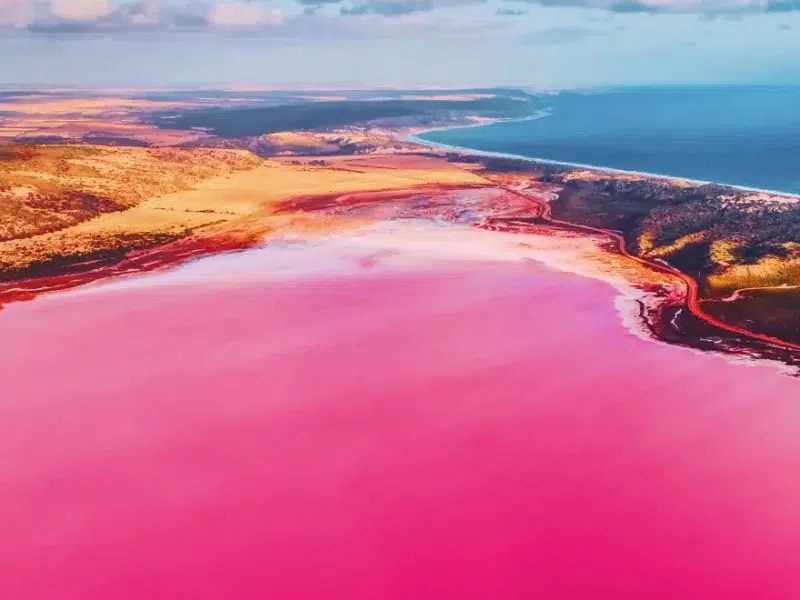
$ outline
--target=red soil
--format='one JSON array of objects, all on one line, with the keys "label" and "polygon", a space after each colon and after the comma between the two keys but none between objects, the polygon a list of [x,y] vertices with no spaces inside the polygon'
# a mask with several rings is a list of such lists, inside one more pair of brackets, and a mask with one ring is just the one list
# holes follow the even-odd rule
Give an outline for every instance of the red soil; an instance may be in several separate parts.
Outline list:
[{"label": "red soil", "polygon": [[[628,252],[624,238],[618,232],[556,219],[551,216],[549,204],[531,192],[525,193],[509,187],[495,185],[422,185],[411,190],[391,190],[307,196],[287,200],[276,207],[277,212],[324,212],[371,220],[395,218],[422,218],[458,221],[466,217],[472,224],[490,229],[525,232],[529,227],[529,223],[496,220],[537,217],[548,224],[611,238],[621,255],[652,270],[672,275],[680,279],[686,287],[686,308],[692,315],[711,326],[740,337],[793,351],[800,351],[800,345],[724,322],[706,312],[702,306],[697,283],[692,277],[664,263],[646,260]],[[130,253],[123,260],[95,261],[82,265],[71,265],[68,273],[0,284],[0,307],[9,302],[31,299],[42,293],[70,288],[114,276],[154,270],[189,259],[212,253],[243,248],[257,241],[255,236],[245,237],[225,236],[189,238],[151,251]]]},{"label": "red soil", "polygon": [[[550,224],[595,234],[600,234],[611,238],[616,244],[619,253],[627,258],[655,271],[668,273],[677,277],[685,284],[687,289],[686,300],[686,308],[695,317],[712,326],[741,337],[786,349],[800,351],[800,344],[796,344],[771,336],[751,331],[722,321],[705,312],[700,303],[698,284],[692,277],[662,262],[655,262],[641,258],[628,252],[624,238],[618,232],[590,226],[577,224],[553,218],[549,204],[541,201],[535,197],[512,189],[506,188],[509,193],[521,196],[536,204],[538,218]],[[491,228],[500,229],[504,227],[494,224]],[[522,223],[522,229],[527,225]]]},{"label": "red soil", "polygon": [[42,294],[56,291],[65,290],[98,281],[119,276],[150,272],[206,255],[246,248],[257,241],[251,238],[233,235],[219,236],[195,237],[171,243],[151,250],[130,252],[120,258],[113,254],[107,258],[101,258],[51,267],[54,274],[39,277],[16,280],[0,283],[0,308],[9,303],[31,300]]}]

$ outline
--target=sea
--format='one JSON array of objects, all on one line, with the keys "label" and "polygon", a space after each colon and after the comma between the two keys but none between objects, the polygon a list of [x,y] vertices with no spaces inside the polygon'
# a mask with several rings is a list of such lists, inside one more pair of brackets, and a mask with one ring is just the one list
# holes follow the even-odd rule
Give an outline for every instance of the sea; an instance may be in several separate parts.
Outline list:
[{"label": "sea", "polygon": [[540,95],[540,118],[503,122],[477,127],[450,128],[428,132],[418,136],[420,140],[459,148],[548,160],[556,162],[668,176],[794,194],[800,193],[800,87],[756,86],[664,86],[585,91],[565,91]]}]

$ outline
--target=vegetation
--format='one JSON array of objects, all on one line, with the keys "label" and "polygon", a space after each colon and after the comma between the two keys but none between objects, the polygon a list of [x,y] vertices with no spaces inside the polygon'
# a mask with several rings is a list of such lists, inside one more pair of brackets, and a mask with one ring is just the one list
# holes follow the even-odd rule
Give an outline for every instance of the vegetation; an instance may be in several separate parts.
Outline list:
[{"label": "vegetation", "polygon": [[630,251],[643,258],[665,262],[691,276],[698,282],[704,310],[726,322],[751,331],[768,335],[800,344],[800,331],[797,320],[800,301],[800,201],[794,198],[761,194],[715,185],[697,185],[649,178],[596,174],[580,177],[571,171],[545,175],[540,178],[565,186],[552,207],[553,217],[621,232]]},{"label": "vegetation", "polygon": [[723,295],[739,288],[797,283],[798,270],[795,261],[800,260],[800,248],[793,243],[800,238],[800,203],[787,198],[765,198],[752,193],[716,185],[677,185],[665,180],[601,177],[594,180],[569,181],[562,174],[550,178],[565,183],[565,188],[553,207],[554,217],[622,232],[631,251],[645,258],[659,258],[696,277],[706,294]]},{"label": "vegetation", "polygon": [[[262,161],[246,151],[166,148],[114,148],[94,146],[48,146],[17,144],[0,146],[0,281],[48,272],[76,261],[108,259],[124,251],[150,247],[188,234],[193,226],[213,223],[215,215],[199,215],[197,211],[179,212],[165,205],[157,217],[145,212],[136,217],[131,210],[150,200],[190,189],[203,180],[253,168]],[[89,223],[103,217],[112,218],[104,226],[101,221]]]},{"label": "vegetation", "polygon": [[531,114],[535,108],[535,99],[519,92],[515,94],[468,100],[393,99],[379,100],[353,100],[310,102],[306,101],[280,105],[233,107],[212,107],[187,110],[165,111],[152,115],[149,121],[163,128],[176,129],[203,129],[221,137],[229,138],[255,136],[276,132],[326,130],[363,124],[380,120],[414,117],[416,123],[424,124],[445,123],[471,116],[498,117],[518,117]]}]

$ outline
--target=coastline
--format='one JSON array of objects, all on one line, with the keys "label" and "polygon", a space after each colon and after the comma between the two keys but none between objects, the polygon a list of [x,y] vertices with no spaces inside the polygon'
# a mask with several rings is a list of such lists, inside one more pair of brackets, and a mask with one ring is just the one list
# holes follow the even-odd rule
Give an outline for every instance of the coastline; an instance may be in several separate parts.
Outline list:
[{"label": "coastline", "polygon": [[486,127],[498,123],[521,122],[540,119],[548,115],[539,115],[520,119],[497,120],[491,123],[479,123],[463,126],[452,126],[436,127],[408,134],[402,135],[401,139],[406,142],[415,143],[425,147],[450,150],[478,156],[501,158],[586,170],[615,175],[627,175],[666,181],[680,180],[697,186],[708,185],[715,185],[733,190],[764,194],[772,196],[795,200],[800,200],[800,193],[745,186],[714,181],[689,178],[683,176],[621,169],[607,166],[555,160],[510,153],[496,152],[437,142],[418,137],[427,133],[478,127]]},{"label": "coastline", "polygon": [[[697,345],[676,339],[666,339],[652,330],[653,323],[648,318],[649,340],[680,344],[703,352],[719,353],[738,362],[749,364],[752,358],[771,363],[785,373],[794,373],[791,368],[797,364],[788,356],[797,352],[800,345],[776,336],[764,334],[724,322],[700,308],[696,280],[673,266],[664,270],[660,265],[647,260],[641,261],[624,251],[624,242],[614,231],[603,230],[606,235],[616,239],[623,249],[621,253],[638,262],[644,262],[657,272],[666,272],[678,277],[686,287],[687,314],[705,326],[709,326],[723,334],[721,338],[713,341],[717,336],[711,332],[701,336],[703,344]],[[788,201],[795,203],[800,199],[800,195],[774,191],[657,174],[631,171],[536,158],[520,155],[487,151],[439,143],[419,137],[419,133],[407,135],[402,139],[431,148],[445,148],[473,156],[487,156],[496,158],[581,168],[600,173],[634,175],[647,180],[665,181],[671,184],[677,181],[699,185],[712,185],[738,192],[748,192],[769,196],[760,200],[768,201]],[[639,305],[644,298],[632,292],[639,286],[627,284],[631,289],[624,291],[614,284],[619,295],[615,304],[624,327],[631,333],[642,333],[641,314],[633,319],[639,321],[635,326],[631,321],[632,312],[639,313],[642,309]],[[729,346],[731,339],[724,339],[730,335],[740,339]],[[675,317],[682,312],[680,308],[669,320],[674,325]],[[637,311],[630,302],[631,298],[635,301]],[[439,130],[453,129],[455,127],[444,127]],[[562,223],[557,219],[552,219],[553,223]]]},{"label": "coastline", "polygon": [[[404,139],[411,141],[410,138],[432,132],[449,130],[454,129],[468,129],[493,125],[503,123],[509,123],[524,122],[536,120],[549,116],[550,112],[548,109],[541,109],[533,114],[525,117],[513,118],[494,118],[473,116],[468,118],[473,119],[473,122],[468,124],[450,125],[429,127],[420,129],[410,129],[406,131]],[[420,140],[413,140],[413,143],[420,143]],[[408,131],[413,131],[413,133],[408,133]]]},{"label": "coastline", "polygon": [[[162,218],[164,209],[177,208],[180,215],[191,214],[213,222],[206,227],[196,227],[175,239],[158,241],[141,248],[115,248],[113,253],[99,251],[75,260],[56,256],[50,263],[34,263],[35,270],[16,273],[0,286],[0,305],[105,279],[154,271],[208,255],[258,246],[265,237],[307,228],[328,235],[370,222],[397,217],[440,218],[455,223],[467,223],[492,230],[539,235],[538,227],[547,223],[599,239],[598,249],[603,254],[613,246],[621,256],[645,267],[649,276],[631,281],[612,272],[621,265],[608,265],[593,277],[611,283],[627,301],[618,311],[630,332],[632,316],[640,321],[635,329],[647,329],[654,339],[702,349],[741,352],[741,336],[751,340],[745,345],[761,358],[800,350],[799,340],[783,342],[781,337],[726,323],[700,307],[699,278],[690,280],[686,268],[629,254],[617,229],[602,223],[575,223],[550,216],[550,205],[558,206],[555,200],[585,186],[581,182],[563,187],[575,176],[591,187],[596,182],[605,185],[615,172],[636,175],[616,180],[669,195],[677,189],[708,182],[552,160],[443,144],[423,138],[426,132],[512,121],[538,120],[551,113],[542,108],[520,119],[470,118],[471,124],[433,128],[382,129],[377,136],[363,138],[378,151],[342,155],[310,154],[302,151],[266,158],[249,174],[239,174],[236,178],[214,177],[196,188],[148,200],[135,208],[94,219],[74,229],[104,233],[110,226],[130,226],[135,233],[152,216]],[[723,185],[689,190],[693,194],[748,201],[751,207],[782,202],[797,206],[797,196],[736,194],[733,190],[750,189],[766,194],[770,191]],[[425,147],[448,148],[467,156],[493,156],[515,173],[496,177],[458,162],[460,158],[426,151]],[[544,178],[540,185],[531,185],[531,171],[541,171],[547,163],[566,166],[556,178]],[[640,205],[639,189],[628,192],[634,205]],[[686,285],[685,299],[664,303],[664,295],[677,299]],[[657,273],[676,282],[652,281],[651,276]],[[423,193],[430,198],[417,204],[413,195]],[[769,350],[748,347],[767,343]],[[485,164],[493,171],[492,161],[471,161]],[[792,363],[800,366],[800,356],[792,358]],[[588,169],[579,173],[569,167]],[[402,210],[404,200],[413,200]],[[683,312],[684,300],[691,305]],[[531,257],[548,265],[550,261]],[[401,148],[396,142],[406,140]]]}]

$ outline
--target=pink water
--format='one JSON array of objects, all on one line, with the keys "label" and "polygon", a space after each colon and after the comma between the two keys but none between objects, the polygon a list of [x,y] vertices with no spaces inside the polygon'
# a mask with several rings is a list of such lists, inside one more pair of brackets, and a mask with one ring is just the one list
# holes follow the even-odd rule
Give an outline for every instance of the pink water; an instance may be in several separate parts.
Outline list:
[{"label": "pink water", "polygon": [[6,308],[0,318],[0,597],[16,600],[337,599],[753,599],[800,598],[800,384],[767,368],[750,368],[639,339],[623,331],[612,306],[613,292],[602,284],[532,266],[464,264],[408,273],[364,269],[364,275],[150,286],[87,294],[62,294]]}]

